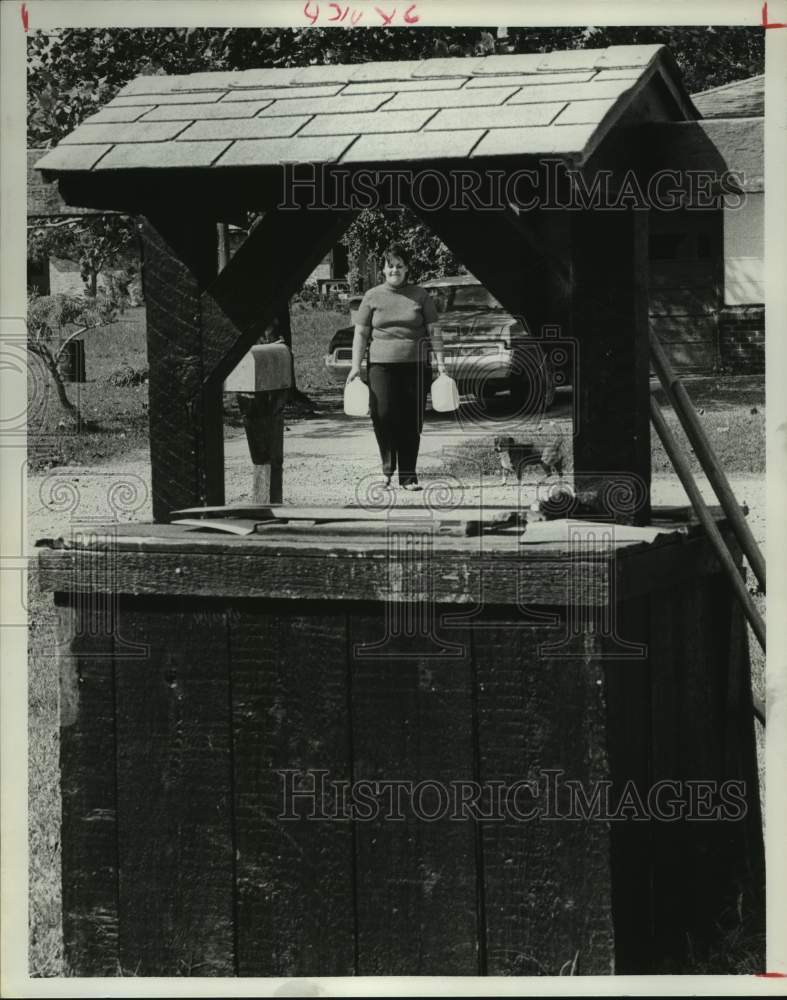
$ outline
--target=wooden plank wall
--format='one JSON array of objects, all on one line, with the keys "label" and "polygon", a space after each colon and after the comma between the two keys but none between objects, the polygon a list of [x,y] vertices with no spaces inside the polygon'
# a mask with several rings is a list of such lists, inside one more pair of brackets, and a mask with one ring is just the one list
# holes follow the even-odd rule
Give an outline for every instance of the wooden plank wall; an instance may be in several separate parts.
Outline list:
[{"label": "wooden plank wall", "polygon": [[[695,579],[620,606],[616,621],[621,639],[649,642],[647,661],[603,661],[610,638],[589,632],[572,658],[560,658],[554,629],[491,605],[467,624],[431,619],[429,641],[417,650],[411,620],[395,635],[380,604],[174,598],[122,598],[115,639],[102,633],[95,609],[64,605],[74,644],[62,663],[63,882],[64,936],[70,969],[78,975],[250,975],[530,974],[642,972],[682,958],[689,937],[696,947],[745,886],[754,911],[761,903],[762,856],[745,639],[722,581]],[[735,778],[748,782],[748,815],[742,823],[612,823],[593,816],[568,819],[444,816],[430,823],[414,815],[406,795],[402,820],[340,816],[351,781],[511,783],[536,778],[551,770],[577,782],[589,800],[598,784],[611,780],[615,795],[630,781],[644,796],[652,781]],[[421,809],[440,812],[440,793],[433,784],[422,791]],[[286,782],[302,793],[287,811],[282,791]],[[525,810],[532,801],[523,791],[517,801]]]},{"label": "wooden plank wall", "polygon": [[[529,807],[548,808],[548,814],[523,821],[512,808],[503,821],[482,822],[487,971],[489,975],[557,975],[572,970],[580,975],[611,974],[616,966],[612,915],[610,859],[607,826],[597,819],[569,819],[565,791],[558,791],[549,808],[545,783],[553,779],[557,790],[566,780],[579,782],[590,795],[592,783],[607,777],[604,698],[598,645],[590,637],[586,655],[567,659],[544,655],[539,646],[556,641],[554,628],[517,625],[504,619],[495,624],[481,623],[473,637],[477,681],[479,774],[481,782],[503,781],[509,786],[528,779],[538,782],[538,796],[517,795],[516,807],[526,816]],[[565,628],[565,617],[559,617],[558,634]],[[550,770],[555,779],[543,777]]]},{"label": "wooden plank wall", "polygon": [[113,637],[101,634],[100,617],[88,605],[70,605],[62,598],[59,603],[60,743],[62,814],[62,892],[63,936],[66,943],[66,968],[72,974],[86,976],[108,976],[121,974],[118,945],[118,909],[117,804],[115,762],[116,747],[114,674],[112,667]]},{"label": "wooden plank wall", "polygon": [[[351,740],[347,699],[346,625],[344,616],[314,607],[310,613],[300,601],[297,614],[241,606],[232,618],[229,633],[232,674],[236,874],[237,965],[239,976],[352,975],[355,971],[353,831],[349,821],[309,818],[323,810],[327,816],[339,806],[331,785],[352,779]],[[294,772],[312,771],[311,779]],[[285,802],[287,818],[279,820]]]},{"label": "wooden plank wall", "polygon": [[[202,616],[186,605],[165,608],[154,599],[120,606],[120,627],[125,639],[150,646],[147,659],[116,660],[116,739],[118,835],[119,955],[122,969],[137,975],[232,975],[234,971],[234,887],[232,761],[226,613],[219,609]],[[151,886],[156,889],[155,904],[151,902]]]}]

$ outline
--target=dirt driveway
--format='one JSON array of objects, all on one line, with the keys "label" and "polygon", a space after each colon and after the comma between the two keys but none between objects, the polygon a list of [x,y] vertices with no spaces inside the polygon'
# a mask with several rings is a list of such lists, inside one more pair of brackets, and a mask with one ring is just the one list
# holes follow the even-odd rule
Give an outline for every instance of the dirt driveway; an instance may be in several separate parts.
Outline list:
[{"label": "dirt driveway", "polygon": [[[285,437],[284,502],[303,504],[315,503],[344,505],[362,499],[370,484],[380,476],[379,456],[369,420],[346,417],[341,411],[330,411],[316,418],[287,421]],[[71,525],[151,520],[150,473],[147,451],[140,451],[124,462],[111,466],[82,467],[70,466],[31,476],[28,482],[28,537],[31,542],[38,538],[68,533]],[[463,491],[462,501],[468,504],[530,504],[529,487],[498,486],[498,475],[472,476],[460,482],[445,475],[446,462],[456,447],[474,438],[488,441],[495,435],[508,433],[545,439],[561,430],[569,434],[570,418],[567,407],[557,407],[541,425],[525,425],[520,417],[507,417],[504,411],[486,418],[463,407],[457,415],[427,414],[418,465],[421,481],[426,487],[443,483]],[[225,445],[226,502],[250,502],[251,476],[247,444],[242,431],[234,430]],[[730,475],[736,497],[750,507],[750,525],[758,541],[765,543],[765,480],[763,475]],[[654,504],[676,504],[689,502],[679,482],[672,476],[654,476],[651,496]],[[424,494],[396,491],[396,504],[424,503]],[[697,480],[708,501],[715,503],[709,484],[702,477]]]}]

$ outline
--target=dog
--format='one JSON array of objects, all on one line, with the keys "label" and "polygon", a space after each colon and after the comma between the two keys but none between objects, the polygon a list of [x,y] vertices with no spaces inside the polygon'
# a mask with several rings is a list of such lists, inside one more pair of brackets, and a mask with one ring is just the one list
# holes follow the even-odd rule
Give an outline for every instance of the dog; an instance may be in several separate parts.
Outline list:
[{"label": "dog", "polygon": [[562,435],[558,434],[553,442],[542,448],[532,442],[518,443],[510,436],[499,436],[494,439],[494,450],[498,454],[501,470],[501,485],[507,485],[509,476],[512,472],[516,476],[517,482],[521,483],[527,466],[538,466],[543,474],[540,481],[544,480],[554,473],[562,480],[565,458]]}]

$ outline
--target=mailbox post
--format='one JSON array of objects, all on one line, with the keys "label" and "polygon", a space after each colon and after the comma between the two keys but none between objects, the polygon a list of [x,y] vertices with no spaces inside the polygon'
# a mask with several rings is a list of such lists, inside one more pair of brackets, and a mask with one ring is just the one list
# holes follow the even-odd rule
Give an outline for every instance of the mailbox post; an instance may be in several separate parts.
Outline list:
[{"label": "mailbox post", "polygon": [[283,496],[283,455],[284,409],[292,380],[292,362],[290,350],[283,341],[253,346],[225,381],[224,391],[237,393],[239,409],[242,415],[253,468],[252,503],[281,503]]}]

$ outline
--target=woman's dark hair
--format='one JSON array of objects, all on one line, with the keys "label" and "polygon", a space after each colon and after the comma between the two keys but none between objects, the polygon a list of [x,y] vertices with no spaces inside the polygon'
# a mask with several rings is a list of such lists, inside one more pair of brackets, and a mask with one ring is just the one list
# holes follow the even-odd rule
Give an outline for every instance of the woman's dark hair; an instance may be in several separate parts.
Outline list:
[{"label": "woman's dark hair", "polygon": [[410,265],[410,255],[407,249],[401,243],[391,243],[386,248],[383,254],[383,261],[390,264],[391,258],[395,257],[400,259],[409,269]]}]

